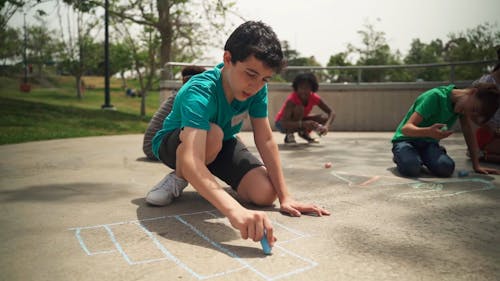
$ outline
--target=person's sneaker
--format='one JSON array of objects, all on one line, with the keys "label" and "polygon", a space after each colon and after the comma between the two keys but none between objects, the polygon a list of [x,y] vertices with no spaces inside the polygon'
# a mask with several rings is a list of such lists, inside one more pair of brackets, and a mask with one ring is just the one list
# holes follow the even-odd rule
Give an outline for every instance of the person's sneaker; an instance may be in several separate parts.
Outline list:
[{"label": "person's sneaker", "polygon": [[295,141],[294,134],[292,133],[288,134],[286,134],[284,141],[284,143],[288,145],[292,145],[297,144],[296,139]]},{"label": "person's sneaker", "polygon": [[173,171],[166,176],[157,184],[149,191],[146,197],[146,202],[153,205],[160,206],[164,206],[170,204],[174,199],[179,197],[182,193],[183,190],[189,183],[185,180],[176,176],[175,171]]},{"label": "person's sneaker", "polygon": [[298,135],[309,143],[319,143],[319,142],[316,138],[312,138],[309,134],[303,131],[302,131],[298,133]]}]

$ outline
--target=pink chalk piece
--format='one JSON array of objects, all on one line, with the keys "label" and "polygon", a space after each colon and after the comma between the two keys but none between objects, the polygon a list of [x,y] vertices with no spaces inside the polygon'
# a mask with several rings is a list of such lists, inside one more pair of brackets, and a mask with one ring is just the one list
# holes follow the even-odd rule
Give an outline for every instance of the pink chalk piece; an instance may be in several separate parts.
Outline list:
[{"label": "pink chalk piece", "polygon": [[332,167],[332,163],[330,162],[326,162],[324,165],[325,168],[331,168]]}]

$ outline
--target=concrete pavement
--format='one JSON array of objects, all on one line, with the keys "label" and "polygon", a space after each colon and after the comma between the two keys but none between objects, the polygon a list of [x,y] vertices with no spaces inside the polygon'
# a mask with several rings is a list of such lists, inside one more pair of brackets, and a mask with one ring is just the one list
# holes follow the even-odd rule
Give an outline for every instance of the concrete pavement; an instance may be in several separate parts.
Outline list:
[{"label": "concrete pavement", "polygon": [[[291,218],[278,212],[279,204],[265,210],[273,222],[279,240],[271,256],[263,255],[260,244],[242,240],[225,218],[189,186],[174,204],[161,208],[145,205],[144,196],[170,169],[159,163],[144,161],[141,149],[142,135],[134,135],[66,139],[0,146],[0,280],[317,280],[498,280],[500,273],[500,177],[479,175],[439,179],[427,176],[417,179],[400,178],[394,171],[389,140],[393,133],[352,133],[332,132],[316,145],[303,144],[292,148],[281,145],[283,136],[276,133],[288,186],[296,199],[321,205],[332,211],[332,216]],[[463,138],[458,134],[442,142],[456,162],[457,170],[472,169],[466,157]],[[242,133],[242,139],[256,152],[250,133]],[[332,162],[332,168],[324,168],[324,162]]]}]

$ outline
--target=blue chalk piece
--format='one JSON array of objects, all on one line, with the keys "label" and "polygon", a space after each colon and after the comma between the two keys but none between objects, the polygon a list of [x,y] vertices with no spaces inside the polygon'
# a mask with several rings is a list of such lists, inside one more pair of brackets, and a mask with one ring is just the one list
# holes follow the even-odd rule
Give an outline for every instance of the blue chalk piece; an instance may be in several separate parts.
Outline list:
[{"label": "blue chalk piece", "polygon": [[458,177],[467,177],[469,174],[470,173],[466,170],[459,170],[458,173]]},{"label": "blue chalk piece", "polygon": [[266,255],[270,255],[271,253],[272,248],[271,248],[267,239],[267,237],[265,233],[263,237],[261,240],[261,245],[263,249],[263,251]]}]

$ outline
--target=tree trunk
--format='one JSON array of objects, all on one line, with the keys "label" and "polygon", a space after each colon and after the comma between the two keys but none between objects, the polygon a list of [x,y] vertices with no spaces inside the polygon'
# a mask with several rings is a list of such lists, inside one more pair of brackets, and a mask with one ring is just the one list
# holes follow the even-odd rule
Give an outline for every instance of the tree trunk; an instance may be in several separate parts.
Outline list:
[{"label": "tree trunk", "polygon": [[[170,15],[171,1],[167,0],[157,0],[158,18],[158,23],[157,28],[160,33],[161,37],[160,54],[160,68],[162,69],[166,63],[170,61],[171,57],[171,50],[173,31],[172,24],[170,20]],[[162,71],[161,74],[160,81],[168,79],[167,73]]]},{"label": "tree trunk", "polygon": [[122,88],[125,89],[127,88],[127,85],[126,80],[124,75],[124,71],[120,71],[120,75],[122,82]]},{"label": "tree trunk", "polygon": [[140,112],[140,116],[143,117],[146,115],[146,98],[147,90],[143,89],[141,89],[141,103]]},{"label": "tree trunk", "polygon": [[83,90],[81,86],[82,86],[82,77],[80,76],[75,76],[76,83],[77,97],[78,99],[82,99],[83,97]]}]

